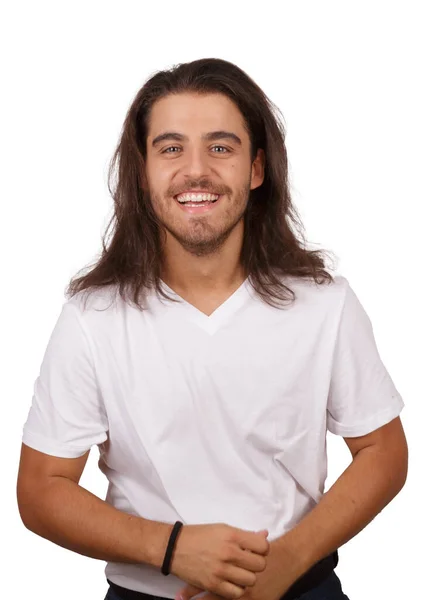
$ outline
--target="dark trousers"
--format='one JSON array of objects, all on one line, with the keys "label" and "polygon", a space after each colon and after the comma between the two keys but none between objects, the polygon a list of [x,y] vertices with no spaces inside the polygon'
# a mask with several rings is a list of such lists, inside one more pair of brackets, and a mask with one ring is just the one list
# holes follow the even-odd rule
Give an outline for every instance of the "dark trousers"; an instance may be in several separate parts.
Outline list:
[{"label": "dark trousers", "polygon": [[[297,597],[296,600],[349,600],[348,596],[343,593],[340,581],[334,571],[323,582],[313,589]],[[109,589],[104,600],[123,600],[121,596],[109,586]],[[158,597],[145,594],[145,600],[157,600]]]}]

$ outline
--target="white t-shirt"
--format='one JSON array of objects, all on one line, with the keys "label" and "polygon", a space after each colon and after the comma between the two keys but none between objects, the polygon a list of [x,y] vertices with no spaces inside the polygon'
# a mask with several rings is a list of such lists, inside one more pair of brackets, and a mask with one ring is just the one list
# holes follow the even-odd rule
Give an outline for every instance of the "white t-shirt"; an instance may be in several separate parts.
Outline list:
[{"label": "white t-shirt", "polygon": [[[80,293],[65,302],[48,344],[39,375],[35,383],[33,401],[21,440],[32,448],[59,457],[79,457],[96,444],[100,453],[99,467],[109,481],[106,501],[124,512],[161,522],[193,524],[222,522],[249,530],[269,529],[271,541],[289,530],[322,499],[327,471],[326,431],[346,437],[363,436],[397,417],[405,405],[378,354],[371,322],[346,278],[336,274],[334,283],[318,285],[312,281],[287,277],[287,285],[296,292],[297,300],[286,308],[274,308],[261,301],[248,280],[209,317],[179,297],[165,284],[166,291],[181,301],[176,304],[150,293],[147,311],[140,311],[117,296],[116,304],[111,304],[110,287],[92,294],[84,311]],[[149,565],[108,562],[105,571],[107,578],[121,586],[155,595],[173,597],[184,582]]]}]

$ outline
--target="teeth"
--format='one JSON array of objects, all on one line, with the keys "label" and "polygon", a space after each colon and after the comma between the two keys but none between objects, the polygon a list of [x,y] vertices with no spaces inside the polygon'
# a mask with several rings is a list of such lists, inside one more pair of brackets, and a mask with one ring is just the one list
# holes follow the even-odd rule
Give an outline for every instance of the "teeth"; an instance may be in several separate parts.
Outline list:
[{"label": "teeth", "polygon": [[218,199],[219,195],[215,194],[203,193],[196,194],[196,193],[184,193],[177,196],[177,200],[181,203],[192,202],[199,202],[212,201]]}]

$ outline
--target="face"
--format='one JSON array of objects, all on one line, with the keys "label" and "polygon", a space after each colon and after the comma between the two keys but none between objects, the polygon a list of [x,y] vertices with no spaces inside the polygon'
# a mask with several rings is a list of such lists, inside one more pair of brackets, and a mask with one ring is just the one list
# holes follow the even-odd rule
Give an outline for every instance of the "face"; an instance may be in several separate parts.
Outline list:
[{"label": "face", "polygon": [[[169,235],[188,251],[199,256],[217,251],[228,238],[243,226],[243,218],[249,198],[250,191],[263,183],[263,151],[259,150],[255,162],[251,162],[249,137],[241,114],[237,106],[223,94],[200,95],[184,93],[165,97],[157,101],[152,107],[146,143],[146,180],[153,207],[166,232],[166,239]],[[216,195],[207,197],[207,202],[193,204],[202,197],[191,197],[191,203],[180,203],[188,198],[183,193],[197,191]]]}]

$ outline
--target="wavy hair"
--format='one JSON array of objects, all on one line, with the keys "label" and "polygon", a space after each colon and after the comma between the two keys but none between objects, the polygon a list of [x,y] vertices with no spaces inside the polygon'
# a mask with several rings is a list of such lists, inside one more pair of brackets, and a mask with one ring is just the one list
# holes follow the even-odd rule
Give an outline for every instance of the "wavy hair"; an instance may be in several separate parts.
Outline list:
[{"label": "wavy hair", "polygon": [[[325,259],[330,253],[325,250],[306,250],[303,224],[290,196],[287,153],[285,143],[285,130],[280,111],[255,82],[241,69],[230,62],[215,58],[205,58],[191,62],[178,64],[167,70],[155,72],[137,93],[126,115],[119,141],[109,166],[108,189],[114,201],[114,210],[102,239],[102,252],[85,274],[72,278],[65,292],[68,298],[84,290],[88,292],[107,286],[113,286],[124,300],[133,302],[140,310],[144,310],[143,297],[146,289],[155,288],[158,294],[170,300],[161,283],[161,224],[154,211],[149,194],[143,191],[146,154],[146,142],[152,106],[156,101],[169,95],[188,92],[202,94],[217,93],[224,94],[237,105],[249,133],[251,162],[260,148],[264,150],[265,158],[264,181],[257,189],[251,190],[244,218],[244,236],[240,259],[252,285],[263,301],[275,307],[295,299],[296,295],[284,282],[284,277],[310,278],[317,284],[333,282],[333,276],[326,270]],[[113,232],[108,240],[109,228]]]}]

